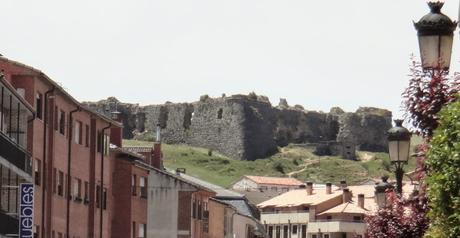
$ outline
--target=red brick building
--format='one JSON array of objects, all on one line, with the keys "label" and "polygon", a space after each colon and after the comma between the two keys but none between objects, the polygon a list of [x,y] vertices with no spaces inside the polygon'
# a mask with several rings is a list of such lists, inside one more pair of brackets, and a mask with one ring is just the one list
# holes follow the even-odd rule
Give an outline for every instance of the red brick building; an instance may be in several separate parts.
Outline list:
[{"label": "red brick building", "polygon": [[110,208],[112,204],[111,193],[111,167],[109,161],[109,141],[111,127],[121,127],[119,123],[92,111],[82,105],[62,88],[42,72],[29,66],[0,57],[0,69],[4,74],[6,79],[26,100],[36,110],[36,119],[28,126],[28,144],[33,160],[33,175],[35,184],[34,205],[34,220],[36,237],[56,238],[73,237],[78,238],[91,237],[111,237],[111,219]]},{"label": "red brick building", "polygon": [[113,238],[147,238],[147,207],[149,166],[143,162],[144,157],[139,154],[133,153],[121,148],[111,148],[111,165],[113,173],[113,184],[112,229],[111,233]]}]

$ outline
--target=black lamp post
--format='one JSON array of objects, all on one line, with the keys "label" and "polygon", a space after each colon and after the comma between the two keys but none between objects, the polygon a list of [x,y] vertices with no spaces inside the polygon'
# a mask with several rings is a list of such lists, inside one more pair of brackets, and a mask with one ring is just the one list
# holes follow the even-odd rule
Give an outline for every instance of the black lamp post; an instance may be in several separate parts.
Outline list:
[{"label": "black lamp post", "polygon": [[411,133],[407,129],[402,126],[403,120],[395,120],[395,126],[388,131],[389,155],[391,163],[395,165],[395,174],[397,182],[397,186],[396,190],[401,196],[402,192],[402,181],[404,173],[403,167],[407,162],[409,158],[410,148]]},{"label": "black lamp post", "polygon": [[444,3],[438,0],[428,2],[431,11],[420,19],[418,22],[414,22],[414,25],[418,33],[418,36],[422,66],[423,70],[443,70],[448,71],[450,66],[451,57],[453,40],[453,33],[457,25],[457,22],[453,21],[447,16],[440,12]]}]

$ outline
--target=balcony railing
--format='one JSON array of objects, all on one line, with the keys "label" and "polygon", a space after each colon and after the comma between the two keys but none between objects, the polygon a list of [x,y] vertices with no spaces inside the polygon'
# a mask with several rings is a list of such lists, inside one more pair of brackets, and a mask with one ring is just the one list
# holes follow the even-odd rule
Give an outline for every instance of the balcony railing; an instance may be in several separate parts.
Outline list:
[{"label": "balcony railing", "polygon": [[317,220],[313,222],[310,222],[308,225],[307,232],[316,232],[320,230],[322,232],[329,232],[331,233],[336,232],[340,232],[344,233],[349,232],[363,233],[364,232],[366,228],[366,224],[362,221],[344,220]]},{"label": "balcony railing", "polygon": [[32,169],[31,156],[26,150],[22,148],[15,142],[10,138],[4,134],[0,132],[0,156],[18,168],[30,175],[32,175]]}]

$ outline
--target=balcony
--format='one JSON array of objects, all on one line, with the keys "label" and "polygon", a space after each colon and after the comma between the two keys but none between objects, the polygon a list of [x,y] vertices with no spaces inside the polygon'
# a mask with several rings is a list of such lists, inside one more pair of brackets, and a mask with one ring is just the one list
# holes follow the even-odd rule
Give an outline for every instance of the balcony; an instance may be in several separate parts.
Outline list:
[{"label": "balcony", "polygon": [[307,232],[310,233],[315,233],[319,231],[323,232],[324,233],[329,233],[340,232],[345,233],[349,232],[360,233],[360,234],[365,232],[366,226],[362,221],[356,222],[351,221],[335,220],[327,220],[323,221],[319,221],[311,222],[308,225]]},{"label": "balcony", "polygon": [[271,224],[280,224],[297,223],[307,223],[309,220],[310,215],[309,212],[291,211],[293,212],[288,212],[266,213],[261,213],[261,215],[260,219],[262,223]]},{"label": "balcony", "polygon": [[31,158],[30,154],[16,143],[10,138],[4,134],[0,132],[0,157],[1,157],[18,168],[30,175],[32,174],[32,167]]}]

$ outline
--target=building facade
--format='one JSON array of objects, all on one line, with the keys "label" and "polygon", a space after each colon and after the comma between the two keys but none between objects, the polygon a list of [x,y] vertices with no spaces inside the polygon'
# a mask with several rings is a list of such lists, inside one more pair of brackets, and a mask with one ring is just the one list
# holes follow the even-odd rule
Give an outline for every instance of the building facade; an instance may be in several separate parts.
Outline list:
[{"label": "building facade", "polygon": [[147,164],[143,163],[144,158],[140,155],[125,150],[118,147],[116,148],[111,148],[111,165],[113,173],[113,178],[112,182],[113,188],[112,225],[111,229],[112,238],[147,238],[147,212],[148,206],[147,202],[148,194],[148,180],[150,168]]},{"label": "building facade", "polygon": [[23,99],[22,92],[17,92],[15,88],[6,80],[3,75],[0,75],[0,225],[0,237],[8,235],[17,235],[19,230],[19,217],[20,211],[19,204],[20,194],[19,187],[21,183],[33,183],[32,164],[32,158],[30,150],[31,146],[27,138],[29,127],[33,119],[34,111],[30,104]]},{"label": "building facade", "polygon": [[59,238],[68,237],[110,237],[111,216],[110,212],[111,202],[111,176],[109,158],[109,146],[110,128],[121,126],[117,122],[91,111],[78,102],[61,87],[42,72],[29,66],[5,58],[0,56],[0,68],[3,72],[7,81],[16,89],[33,108],[36,113],[36,119],[29,124],[27,138],[32,159],[33,177],[35,190],[34,197],[34,215],[35,237]]},{"label": "building facade", "polygon": [[339,189],[332,189],[332,185],[329,182],[324,189],[313,189],[313,183],[307,183],[306,188],[291,191],[280,195],[267,201],[258,204],[261,214],[261,221],[266,227],[269,238],[363,238],[366,228],[363,218],[366,214],[376,209],[376,204],[374,200],[374,185],[346,186],[342,185]]},{"label": "building facade", "polygon": [[231,189],[239,191],[251,191],[255,190],[268,191],[268,190],[276,192],[286,192],[290,190],[300,188],[298,187],[304,184],[304,183],[294,178],[270,177],[256,176],[252,176],[246,175],[241,178],[237,181],[232,184]]}]

